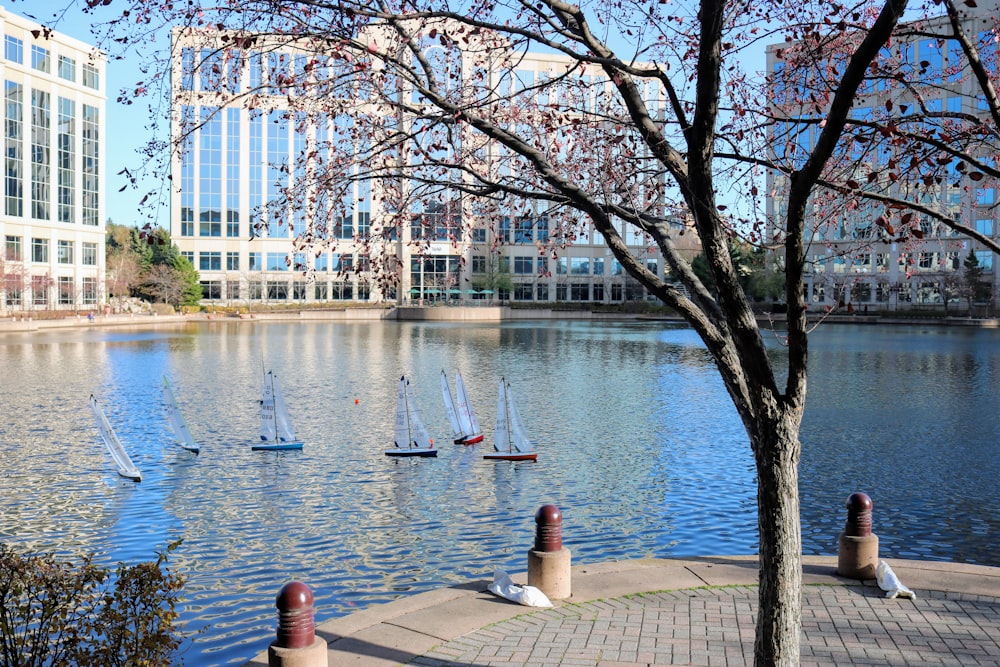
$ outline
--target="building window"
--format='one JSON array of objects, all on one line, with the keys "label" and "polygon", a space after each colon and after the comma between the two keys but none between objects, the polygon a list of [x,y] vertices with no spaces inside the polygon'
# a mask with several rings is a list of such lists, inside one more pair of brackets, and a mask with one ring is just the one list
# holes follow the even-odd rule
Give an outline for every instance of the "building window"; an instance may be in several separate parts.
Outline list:
[{"label": "building window", "polygon": [[287,257],[286,253],[280,253],[269,252],[267,255],[267,261],[266,270],[271,271],[288,271]]},{"label": "building window", "polygon": [[556,258],[556,275],[566,275],[568,270],[567,258],[563,257]]},{"label": "building window", "polygon": [[[514,256],[514,274],[523,275],[530,275],[534,273],[534,258],[532,257]],[[515,295],[515,300],[519,300],[516,294]]]},{"label": "building window", "polygon": [[985,271],[993,271],[993,251],[976,251],[975,255],[979,263],[980,268]]},{"label": "building window", "polygon": [[226,218],[227,225],[226,234],[228,238],[239,238],[240,234],[239,225],[240,171],[240,132],[241,128],[240,117],[240,110],[235,108],[227,109],[226,122]]},{"label": "building window", "polygon": [[84,104],[82,118],[82,169],[81,196],[82,224],[90,226],[97,226],[99,222],[98,202],[99,198],[99,171],[100,167],[98,150],[99,134],[99,111],[97,107]]},{"label": "building window", "polygon": [[49,240],[42,238],[32,238],[32,262],[39,263],[48,263],[48,258]]},{"label": "building window", "polygon": [[570,266],[570,272],[574,275],[589,275],[589,258],[580,258],[576,257],[571,259]]},{"label": "building window", "polygon": [[50,66],[49,51],[42,47],[36,45],[32,45],[31,50],[31,65],[33,69],[46,73],[50,73]]},{"label": "building window", "polygon": [[993,237],[993,219],[977,219],[975,222],[975,228],[977,232],[988,237]]},{"label": "building window", "polygon": [[259,271],[263,269],[262,261],[262,257],[260,252],[250,252],[248,258],[249,256],[249,271]]},{"label": "building window", "polygon": [[75,164],[75,126],[76,120],[75,101],[60,96],[58,100],[57,139],[57,208],[58,221],[66,223],[73,223],[75,214],[74,206],[76,165]]},{"label": "building window", "polygon": [[324,253],[319,255],[314,258],[314,270],[317,272],[327,272],[329,265],[329,256]]},{"label": "building window", "polygon": [[604,276],[604,267],[605,265],[604,258],[593,258],[593,275],[598,276]]},{"label": "building window", "polygon": [[536,297],[538,301],[548,301],[548,284],[544,283],[539,283],[536,287]]},{"label": "building window", "polygon": [[23,42],[22,40],[9,35],[5,35],[5,56],[6,60],[19,64],[23,64]]},{"label": "building window", "polygon": [[97,303],[98,282],[96,277],[84,277],[82,280],[82,288],[81,301],[83,305],[93,305]]},{"label": "building window", "polygon": [[49,93],[32,89],[31,168],[32,218],[40,220],[49,220],[50,167],[50,126],[51,126]]},{"label": "building window", "polygon": [[329,296],[329,284],[324,282],[316,282],[314,288],[314,299],[318,301],[324,301],[328,300]]},{"label": "building window", "polygon": [[592,300],[596,302],[600,302],[604,301],[604,283],[595,283],[592,287],[593,293]]},{"label": "building window", "polygon": [[74,264],[74,251],[73,242],[68,240],[57,240],[57,260],[59,264]]},{"label": "building window", "polygon": [[570,299],[574,301],[587,301],[590,299],[589,290],[589,283],[573,283],[570,288]]},{"label": "building window", "polygon": [[487,235],[487,230],[484,228],[476,228],[472,230],[472,242],[478,244],[482,244],[486,243]]},{"label": "building window", "polygon": [[58,76],[63,79],[70,81],[75,81],[76,73],[76,63],[74,59],[64,56],[59,56],[58,61]]},{"label": "building window", "polygon": [[472,273],[485,273],[487,264],[486,263],[486,256],[474,255],[472,258]]},{"label": "building window", "polygon": [[529,301],[533,300],[533,285],[530,283],[516,283],[514,289],[513,300],[518,301]]},{"label": "building window", "polygon": [[99,73],[97,67],[88,63],[84,63],[82,67],[82,82],[84,86],[95,90],[99,90]]},{"label": "building window", "polygon": [[6,122],[5,143],[6,154],[5,185],[5,210],[7,215],[19,217],[23,216],[23,136],[24,132],[23,119],[23,86],[8,80],[5,84],[5,118]]},{"label": "building window", "polygon": [[7,235],[5,239],[5,249],[4,258],[8,261],[21,261],[23,257],[22,252],[22,237]]},{"label": "building window", "polygon": [[98,262],[98,247],[97,243],[89,242],[82,242],[81,264],[88,266],[96,266]]},{"label": "building window", "polygon": [[195,264],[194,261],[194,251],[183,251],[180,254],[193,268]]},{"label": "building window", "polygon": [[199,271],[221,271],[221,252],[199,252]]},{"label": "building window", "polygon": [[222,286],[221,281],[201,281],[202,294],[202,298],[210,300],[218,300],[222,298],[221,294]]},{"label": "building window", "polygon": [[200,111],[203,123],[199,131],[199,144],[200,166],[199,181],[200,189],[199,212],[199,236],[204,237],[221,237],[222,183],[222,124],[221,111],[203,106]]},{"label": "building window", "polygon": [[35,305],[48,305],[48,295],[50,279],[46,276],[33,276],[31,281],[32,289],[32,303]]},{"label": "building window", "polygon": [[240,281],[227,281],[226,285],[227,287],[228,298],[236,300],[240,298]]},{"label": "building window", "polygon": [[59,305],[72,305],[74,302],[74,291],[73,279],[72,277],[60,276],[58,279],[58,301]]},{"label": "building window", "polygon": [[239,253],[232,251],[227,251],[226,256],[226,271],[239,271]]}]

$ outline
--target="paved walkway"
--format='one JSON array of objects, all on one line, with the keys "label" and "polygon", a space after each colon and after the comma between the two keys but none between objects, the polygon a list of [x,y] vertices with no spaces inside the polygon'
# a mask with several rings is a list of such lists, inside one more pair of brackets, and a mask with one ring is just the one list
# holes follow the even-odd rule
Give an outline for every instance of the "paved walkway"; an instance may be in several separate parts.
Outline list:
[{"label": "paved walkway", "polygon": [[[379,667],[406,663],[425,666],[550,665],[594,666],[672,665],[727,666],[751,664],[757,604],[757,560],[727,557],[685,560],[657,559],[617,562],[575,567],[572,572],[572,597],[547,610],[523,607],[494,596],[486,591],[487,581],[429,592],[381,605],[322,624],[316,633],[328,642],[328,664]],[[807,557],[804,564],[802,665],[1000,665],[1000,568],[922,561],[888,560],[901,582],[916,592],[917,599],[887,599],[873,581],[860,582],[835,576],[836,558]],[[268,665],[266,652],[248,664]]]}]

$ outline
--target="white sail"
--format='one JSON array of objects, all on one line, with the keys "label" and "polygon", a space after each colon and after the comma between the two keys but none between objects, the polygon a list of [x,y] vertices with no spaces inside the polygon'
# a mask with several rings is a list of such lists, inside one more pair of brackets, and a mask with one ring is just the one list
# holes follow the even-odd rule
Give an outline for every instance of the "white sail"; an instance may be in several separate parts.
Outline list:
[{"label": "white sail", "polygon": [[399,382],[397,397],[397,405],[394,429],[394,448],[385,451],[385,455],[397,457],[437,457],[437,451],[434,447],[433,442],[425,425],[411,393],[408,380],[403,375]]},{"label": "white sail", "polygon": [[506,392],[506,399],[508,404],[510,424],[509,423],[511,444],[513,449],[522,453],[526,453],[534,451],[534,443],[532,443],[528,436],[522,419],[517,408],[511,388],[508,384]]},{"label": "white sail", "polygon": [[196,453],[199,453],[199,448],[177,404],[176,399],[168,379],[164,375],[163,382],[163,391],[167,412],[167,416],[175,437],[178,442],[183,448]]},{"label": "white sail", "polygon": [[262,397],[260,411],[260,440],[264,442],[272,442],[276,440],[277,436],[277,431],[272,371],[267,371],[264,376],[263,381]]},{"label": "white sail", "polygon": [[434,447],[429,433],[423,421],[421,413],[413,398],[409,384],[407,382],[406,387],[408,418],[411,437],[411,443],[415,448],[422,449],[426,449]]},{"label": "white sail", "polygon": [[407,406],[407,397],[405,377],[401,377],[399,383],[397,398],[397,405],[394,429],[394,439],[396,448],[406,448],[411,446],[412,440],[409,419],[409,412]]},{"label": "white sail", "polygon": [[442,392],[447,415],[453,431],[453,438],[457,440],[465,436],[457,414],[445,371],[442,369],[440,379]]},{"label": "white sail", "polygon": [[510,452],[512,448],[512,444],[510,438],[509,417],[508,404],[506,396],[506,382],[502,377],[499,382],[497,407],[496,414],[496,422],[494,432],[494,446],[497,452]]},{"label": "white sail", "polygon": [[458,416],[464,435],[468,438],[479,435],[481,431],[478,420],[471,406],[461,374],[456,369],[456,396],[458,412]]},{"label": "white sail", "polygon": [[287,408],[282,396],[276,377],[272,375],[272,389],[274,401],[275,426],[277,439],[281,442],[291,442],[295,440],[295,434]]},{"label": "white sail", "polygon": [[95,396],[90,395],[90,407],[96,419],[97,425],[108,450],[115,463],[120,476],[141,482],[141,473],[131,460],[109,423]]}]

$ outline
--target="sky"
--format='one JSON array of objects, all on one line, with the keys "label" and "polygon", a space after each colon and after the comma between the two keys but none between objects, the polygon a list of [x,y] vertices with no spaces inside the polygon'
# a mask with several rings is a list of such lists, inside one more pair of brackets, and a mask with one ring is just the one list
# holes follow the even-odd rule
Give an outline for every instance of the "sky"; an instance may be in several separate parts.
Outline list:
[{"label": "sky", "polygon": [[[106,218],[118,224],[143,225],[150,221],[151,210],[147,208],[140,209],[139,203],[149,189],[159,189],[163,184],[147,178],[137,189],[130,186],[119,192],[122,187],[128,184],[126,177],[117,174],[125,167],[134,172],[141,163],[141,157],[136,153],[151,137],[145,128],[149,115],[148,105],[143,101],[127,106],[116,101],[119,89],[130,86],[144,78],[140,70],[140,58],[132,53],[126,60],[111,60],[107,63],[105,89],[108,98],[106,106],[106,152],[104,164],[106,199]],[[57,31],[89,44],[95,44],[95,39],[90,31],[90,16],[82,12],[83,0],[0,0],[0,5],[9,13],[28,17],[47,24],[53,15],[70,5],[70,10],[55,27]],[[154,223],[169,228],[168,209],[160,206],[155,212]]]}]

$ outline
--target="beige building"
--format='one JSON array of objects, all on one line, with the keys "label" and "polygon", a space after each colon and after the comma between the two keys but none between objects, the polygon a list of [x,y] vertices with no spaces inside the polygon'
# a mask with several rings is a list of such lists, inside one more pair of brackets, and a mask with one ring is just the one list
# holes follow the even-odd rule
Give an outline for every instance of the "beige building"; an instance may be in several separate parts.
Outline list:
[{"label": "beige building", "polygon": [[[963,309],[968,306],[968,290],[963,290],[965,262],[971,250],[991,287],[993,302],[1000,294],[1000,278],[994,253],[928,216],[920,216],[917,233],[904,240],[877,223],[883,207],[873,204],[851,208],[832,198],[828,203],[814,196],[812,220],[808,230],[807,269],[804,288],[811,306],[821,307],[852,303],[854,309],[868,308],[891,310],[917,307]],[[917,34],[907,40],[895,39],[886,50],[893,65],[911,73],[907,87],[891,83],[889,77],[873,78],[861,89],[851,112],[854,119],[887,123],[891,114],[896,121],[921,109],[914,96],[919,95],[929,118],[988,115],[956,42]],[[862,154],[863,144],[844,139],[851,154],[836,156],[849,168],[856,169],[858,182],[892,196],[913,199],[992,239],[1000,239],[1000,224],[996,180],[989,177],[976,181],[964,177],[956,159],[934,187],[926,187],[916,195],[902,191],[902,181],[895,183],[892,172],[911,158],[912,153],[886,146]],[[794,163],[796,151],[813,146],[822,127],[818,124],[809,125],[797,122],[808,118],[794,82],[797,73],[776,56],[789,45],[781,44],[768,48],[767,65],[772,78],[772,95],[776,117],[786,116],[791,122],[779,122],[772,128],[769,145]],[[996,0],[990,0],[965,8],[964,30],[977,42],[984,64],[995,73],[998,66],[994,27],[998,6]],[[768,213],[771,221],[784,219],[788,181],[784,175],[768,173]],[[995,165],[999,155],[995,144],[984,140],[979,157]],[[926,22],[933,32],[948,32],[946,17]],[[988,312],[991,297],[980,295],[979,311]]]},{"label": "beige building", "polygon": [[[303,98],[315,94],[295,82],[336,76],[341,60],[294,48],[294,43],[270,44],[260,37],[249,48],[238,48],[252,40],[221,42],[215,37],[179,29],[173,33],[174,49],[172,137],[185,139],[172,167],[178,187],[171,198],[171,238],[200,273],[205,302],[232,305],[260,302],[392,301],[506,299],[529,302],[616,302],[647,297],[637,282],[628,278],[592,227],[580,224],[570,245],[549,244],[558,225],[534,203],[494,211],[488,224],[474,205],[456,193],[442,195],[436,204],[413,204],[403,216],[386,214],[386,184],[378,180],[357,179],[336,192],[311,190],[317,165],[300,159],[305,154],[322,164],[325,141],[372,141],[353,125],[360,116],[335,112],[331,104],[310,107]],[[524,90],[566,69],[566,61],[555,55],[520,54],[516,70],[503,82],[498,73],[464,64],[465,76],[495,77],[494,85]],[[621,230],[633,253],[661,276],[666,268],[658,251],[630,229]],[[396,285],[380,283],[368,269],[373,261],[396,262],[400,269]],[[576,103],[598,104],[604,82],[595,74],[583,73],[587,100]],[[377,115],[382,112],[373,104],[361,113]],[[491,155],[495,148],[486,145],[478,155]],[[349,176],[356,176],[361,166],[353,164]],[[306,229],[313,242],[300,241]],[[558,253],[544,250],[559,245]]]},{"label": "beige building", "polygon": [[104,197],[105,114],[104,59],[93,47],[58,33],[43,33],[37,24],[0,8],[4,48],[0,71],[4,87],[5,168],[2,206],[0,210],[0,238],[4,243],[0,261],[0,312],[12,313],[51,310],[96,309],[104,295],[105,252]]}]

